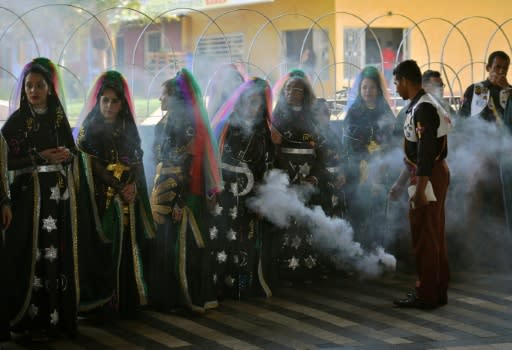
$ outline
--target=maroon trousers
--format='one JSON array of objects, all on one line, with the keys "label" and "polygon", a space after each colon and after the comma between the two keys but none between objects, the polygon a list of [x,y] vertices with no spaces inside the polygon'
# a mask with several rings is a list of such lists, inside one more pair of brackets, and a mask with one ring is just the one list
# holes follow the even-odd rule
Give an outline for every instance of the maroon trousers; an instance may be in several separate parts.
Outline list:
[{"label": "maroon trousers", "polygon": [[430,180],[432,184],[437,201],[416,209],[409,208],[409,216],[413,248],[414,249],[418,279],[416,290],[418,297],[434,306],[446,304],[447,300],[447,291],[450,275],[446,246],[445,231],[445,201],[450,178],[449,168],[446,161],[435,162]]}]

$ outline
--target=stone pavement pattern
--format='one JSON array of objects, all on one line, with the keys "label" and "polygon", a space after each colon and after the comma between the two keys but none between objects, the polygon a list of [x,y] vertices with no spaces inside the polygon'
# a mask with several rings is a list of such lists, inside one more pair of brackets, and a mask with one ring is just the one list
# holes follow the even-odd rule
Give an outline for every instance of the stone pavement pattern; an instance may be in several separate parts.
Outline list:
[{"label": "stone pavement pattern", "polygon": [[81,321],[78,337],[71,340],[63,340],[37,345],[21,341],[2,344],[2,350],[36,349],[60,349],[64,350],[107,349],[139,350],[144,349],[309,349],[415,349],[483,350],[512,349],[512,275],[503,274],[483,275],[458,274],[454,278],[449,293],[449,302],[447,306],[431,311],[393,308],[391,300],[395,297],[402,296],[414,282],[414,276],[399,274],[371,281],[362,281],[355,277],[332,277],[326,281],[293,288],[281,288],[276,295],[268,300],[256,298],[243,302],[225,300],[218,309],[210,311],[204,316],[185,317],[145,310],[137,320],[117,322],[104,328],[98,328]]}]

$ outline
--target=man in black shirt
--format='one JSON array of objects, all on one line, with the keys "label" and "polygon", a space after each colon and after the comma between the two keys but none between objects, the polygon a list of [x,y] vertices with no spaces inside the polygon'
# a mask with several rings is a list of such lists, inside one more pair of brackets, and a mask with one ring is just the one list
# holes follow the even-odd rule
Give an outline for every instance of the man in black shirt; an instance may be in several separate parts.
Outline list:
[{"label": "man in black shirt", "polygon": [[[510,64],[510,58],[508,54],[502,51],[494,51],[489,55],[486,66],[488,76],[485,80],[472,84],[466,89],[459,115],[465,121],[459,124],[459,134],[468,134],[477,129],[479,134],[489,138],[473,157],[472,164],[474,165],[467,176],[466,181],[471,197],[466,200],[467,213],[466,232],[464,240],[467,263],[475,267],[481,266],[494,268],[501,263],[501,255],[507,256],[508,250],[504,249],[508,234],[512,231],[512,189],[510,180],[512,172],[509,153],[507,145],[510,141],[510,131],[512,131],[512,85],[506,80]],[[488,127],[478,124],[478,116],[488,122]]]},{"label": "man in black shirt", "polygon": [[400,63],[393,72],[397,92],[402,98],[410,101],[406,111],[406,118],[404,126],[404,136],[405,166],[389,193],[390,199],[395,200],[403,190],[407,182],[410,199],[409,217],[418,278],[416,284],[414,293],[410,293],[403,299],[394,299],[394,304],[399,307],[413,307],[425,309],[438,307],[447,304],[447,292],[449,277],[449,268],[446,250],[444,208],[449,181],[449,169],[445,159],[447,155],[447,135],[450,125],[448,120],[443,117],[436,104],[422,88],[422,78],[420,69],[415,61],[408,60]]},{"label": "man in black shirt", "polygon": [[469,117],[477,115],[488,121],[495,122],[501,122],[505,116],[504,113],[507,103],[510,98],[512,91],[512,87],[508,82],[506,77],[510,63],[510,58],[504,51],[495,51],[490,54],[487,62],[486,69],[489,74],[486,80],[471,85],[465,90],[463,103],[459,112],[460,117]]}]

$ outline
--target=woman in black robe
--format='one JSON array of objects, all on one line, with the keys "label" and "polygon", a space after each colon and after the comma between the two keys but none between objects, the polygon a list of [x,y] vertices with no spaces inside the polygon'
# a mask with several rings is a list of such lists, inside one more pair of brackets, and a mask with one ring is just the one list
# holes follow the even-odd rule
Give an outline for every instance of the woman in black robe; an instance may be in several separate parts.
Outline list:
[{"label": "woman in black robe", "polygon": [[385,214],[388,188],[391,184],[390,173],[391,169],[386,168],[387,164],[376,166],[381,156],[393,146],[393,129],[395,125],[395,117],[386,98],[387,94],[386,85],[382,76],[374,66],[364,68],[356,80],[352,94],[355,98],[353,102],[349,101],[347,113],[344,122],[344,144],[347,149],[349,166],[347,175],[347,185],[350,210],[350,219],[355,231],[355,238],[367,247],[372,247],[377,243],[382,244],[381,236]]},{"label": "woman in black robe", "polygon": [[151,291],[150,304],[160,311],[170,312],[180,308],[197,313],[203,313],[207,309],[218,306],[214,290],[212,272],[212,260],[205,235],[209,218],[209,203],[214,203],[216,195],[220,190],[220,174],[217,163],[218,157],[218,149],[211,135],[208,117],[202,99],[202,95],[191,73],[183,68],[176,77],[164,83],[161,97],[162,109],[167,112],[157,125],[155,131],[154,153],[157,164],[151,199],[154,220],[157,225],[156,237],[149,250],[150,262],[149,282]]},{"label": "woman in black robe", "polygon": [[344,187],[346,180],[346,155],[343,148],[342,141],[330,126],[330,111],[326,100],[319,97],[316,101],[314,110],[320,136],[320,149],[322,150],[325,170],[319,180],[320,203],[324,211],[328,216],[344,218],[347,212],[347,202]]},{"label": "woman in black robe", "polygon": [[[6,276],[7,266],[6,255],[8,251],[4,251],[5,237],[5,231],[10,225],[12,218],[12,213],[10,205],[9,191],[7,175],[7,146],[3,137],[0,134],[0,172],[1,176],[0,181],[0,223],[1,227],[0,248],[0,276]],[[8,307],[7,292],[8,287],[6,286],[0,288],[0,342],[10,340]]]},{"label": "woman in black robe", "polygon": [[[325,170],[323,151],[318,147],[321,145],[313,110],[316,99],[311,86],[308,80],[302,71],[291,71],[279,94],[278,100],[272,116],[272,139],[276,147],[276,155],[275,168],[280,169],[287,173],[292,185],[301,185],[308,184],[317,189],[322,174]],[[280,251],[278,260],[279,272],[279,278],[284,281],[309,282],[314,278],[318,265],[318,255],[313,248],[313,236],[306,227],[293,220],[289,226],[280,232]],[[318,204],[318,198],[313,197],[305,205],[311,205]]]},{"label": "woman in black robe", "polygon": [[117,71],[107,71],[100,76],[90,94],[88,104],[84,109],[85,118],[79,132],[78,139],[82,168],[85,176],[81,176],[81,193],[89,193],[95,230],[81,240],[80,246],[81,294],[81,311],[90,311],[100,307],[111,307],[123,318],[132,318],[140,306],[146,304],[148,293],[144,275],[143,253],[146,239],[154,237],[154,226],[151,214],[142,159],[143,154],[140,139],[134,118],[129,88],[123,76]]},{"label": "woman in black robe", "polygon": [[72,162],[76,151],[69,123],[58,95],[58,81],[56,67],[48,59],[38,58],[27,65],[22,73],[19,108],[11,115],[3,127],[2,132],[8,145],[8,169],[13,171],[14,179],[10,187],[13,215],[12,223],[5,235],[5,248],[8,260],[15,269],[7,281],[11,281],[8,292],[10,323],[15,331],[29,331],[33,338],[45,339],[62,331],[70,335],[75,333],[77,322],[77,225],[77,215],[72,167]]},{"label": "woman in black robe", "polygon": [[209,230],[209,236],[216,261],[215,281],[220,296],[227,296],[237,299],[244,299],[251,295],[260,295],[271,296],[271,291],[263,270],[264,266],[263,258],[267,247],[263,245],[263,239],[265,222],[255,212],[248,208],[247,201],[253,196],[256,186],[261,183],[264,175],[271,165],[274,151],[270,133],[271,91],[265,80],[253,78],[241,86],[226,103],[213,121],[214,130],[218,136],[222,163],[221,164],[224,187],[219,197],[220,213],[216,216]]}]

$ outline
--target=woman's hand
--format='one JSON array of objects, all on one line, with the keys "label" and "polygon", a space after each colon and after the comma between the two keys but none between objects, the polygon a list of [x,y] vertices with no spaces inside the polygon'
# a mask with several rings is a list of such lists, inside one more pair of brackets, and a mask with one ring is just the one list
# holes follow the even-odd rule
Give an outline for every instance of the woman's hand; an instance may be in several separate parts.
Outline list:
[{"label": "woman's hand", "polygon": [[418,208],[420,208],[429,204],[429,202],[427,199],[424,191],[416,191],[416,192],[411,199],[411,204],[413,209]]},{"label": "woman's hand", "polygon": [[137,191],[135,183],[131,183],[124,186],[121,191],[120,194],[124,202],[129,203],[133,203],[135,200],[137,193]]},{"label": "woman's hand", "polygon": [[282,143],[282,137],[278,130],[272,126],[271,129],[271,139],[274,144],[278,145]]},{"label": "woman's hand", "polygon": [[65,147],[57,147],[55,148],[50,148],[39,152],[39,156],[47,161],[47,163],[52,164],[60,164],[66,161],[70,158],[71,154],[70,150]]},{"label": "woman's hand", "polygon": [[4,205],[1,207],[2,227],[4,230],[8,228],[10,226],[12,218],[12,213],[11,209],[9,205]]},{"label": "woman's hand", "polygon": [[171,215],[174,222],[179,222],[182,220],[183,214],[183,209],[181,208],[177,205],[175,205],[172,211],[172,215]]},{"label": "woman's hand", "polygon": [[399,200],[398,199],[403,192],[405,187],[406,186],[401,185],[397,183],[394,183],[389,192],[389,199],[393,201]]}]

